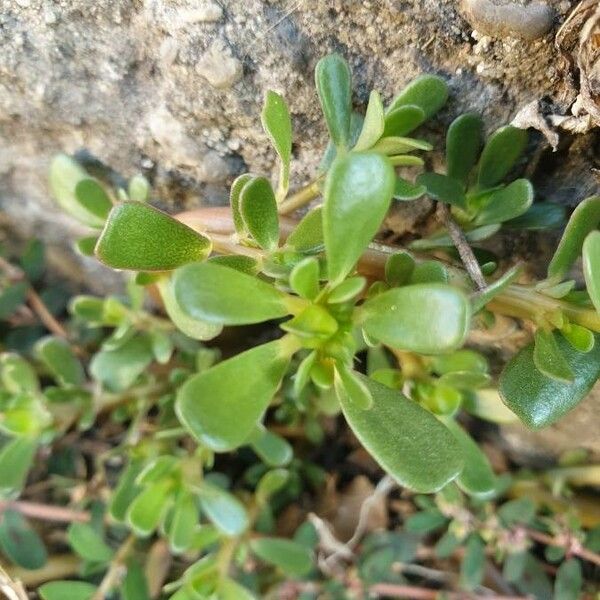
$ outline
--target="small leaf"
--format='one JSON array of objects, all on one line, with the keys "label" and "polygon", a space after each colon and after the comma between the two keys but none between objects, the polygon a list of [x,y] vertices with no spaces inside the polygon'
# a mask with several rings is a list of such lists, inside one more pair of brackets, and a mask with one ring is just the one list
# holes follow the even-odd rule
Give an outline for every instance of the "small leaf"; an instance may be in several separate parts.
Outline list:
[{"label": "small leaf", "polygon": [[275,92],[269,90],[266,95],[261,118],[263,127],[270,139],[281,161],[281,169],[280,178],[278,186],[278,196],[281,200],[286,195],[289,185],[289,178],[292,143],[292,126],[289,111],[286,103],[283,97]]},{"label": "small leaf", "polygon": [[600,313],[600,231],[592,231],[586,238],[583,244],[582,252],[583,260],[583,270],[588,293],[598,313]]},{"label": "small leaf", "polygon": [[548,267],[548,277],[562,280],[581,253],[584,242],[588,234],[596,229],[600,223],[600,195],[584,199],[575,209],[568,222],[558,247]]},{"label": "small leaf", "polygon": [[258,424],[249,441],[252,448],[263,461],[270,466],[278,467],[287,465],[293,459],[293,449],[286,439],[268,430],[262,424]]},{"label": "small leaf", "polygon": [[168,506],[172,494],[173,484],[170,479],[164,479],[147,486],[133,501],[127,512],[127,520],[129,524],[138,536],[143,537],[147,537],[158,527],[167,511]]},{"label": "small leaf", "polygon": [[535,365],[539,371],[548,377],[556,380],[568,383],[573,381],[574,376],[565,357],[563,355],[557,344],[557,338],[555,333],[538,328],[535,333],[533,359]]},{"label": "small leaf", "polygon": [[351,73],[348,64],[340,54],[331,54],[319,60],[315,69],[315,79],[318,95],[332,141],[338,149],[348,149],[350,140],[351,104]]},{"label": "small leaf", "polygon": [[205,259],[211,253],[211,241],[165,213],[146,204],[130,201],[115,206],[109,216],[96,248],[96,254],[101,261],[113,268],[146,271],[164,271],[174,269],[186,263]]},{"label": "small leaf", "polygon": [[367,282],[365,278],[358,276],[346,279],[332,288],[327,297],[327,304],[340,304],[355,299],[364,289]]},{"label": "small leaf", "polygon": [[313,257],[308,257],[295,265],[290,274],[289,279],[291,288],[299,295],[304,298],[311,300],[315,299],[319,292],[319,263],[317,259]]},{"label": "small leaf", "polygon": [[581,563],[575,558],[570,558],[562,563],[558,569],[556,576],[553,600],[577,600],[581,598],[581,593],[583,582]]},{"label": "small leaf", "polygon": [[419,198],[427,192],[427,188],[423,185],[415,184],[409,182],[397,176],[393,195],[393,199],[401,201],[411,201]]},{"label": "small leaf", "polygon": [[135,561],[129,561],[127,565],[127,572],[120,590],[121,596],[121,600],[150,600],[150,595],[148,587],[148,581],[144,572],[140,565]]},{"label": "small leaf", "polygon": [[129,506],[142,489],[136,483],[137,478],[142,471],[144,466],[144,460],[137,458],[132,458],[129,463],[120,476],[119,481],[111,496],[109,507],[109,511],[112,518],[119,522],[123,522],[126,517],[126,513]]},{"label": "small leaf", "polygon": [[255,539],[250,542],[250,547],[253,553],[266,562],[281,568],[288,575],[298,577],[304,576],[312,570],[313,564],[312,552],[302,544],[291,540],[280,538],[271,538],[264,537]]},{"label": "small leaf", "polygon": [[323,228],[322,207],[319,206],[308,212],[301,220],[286,240],[287,245],[299,252],[312,252],[320,250],[324,245]]},{"label": "small leaf", "polygon": [[390,255],[386,261],[385,268],[385,277],[387,282],[390,286],[397,287],[404,285],[409,281],[415,267],[415,261],[409,253],[402,251],[394,254]]},{"label": "small leaf", "polygon": [[94,256],[95,248],[99,239],[98,236],[90,236],[86,237],[80,238],[75,242],[75,248],[81,255],[90,257]]},{"label": "small leaf", "polygon": [[78,220],[82,223],[91,227],[100,228],[104,225],[104,219],[95,214],[82,205],[76,195],[76,190],[77,184],[81,181],[90,178],[85,171],[75,160],[64,154],[60,154],[54,157],[50,165],[49,174],[49,182],[51,193],[63,210]]},{"label": "small leaf", "polygon": [[447,517],[437,509],[433,509],[429,510],[425,510],[411,515],[405,520],[404,525],[407,532],[420,534],[423,535],[430,533],[439,529],[446,525],[448,521]]},{"label": "small leaf", "polygon": [[17,354],[11,353],[4,353],[0,355],[0,379],[2,384],[7,391],[12,394],[30,393],[35,394],[40,391],[39,380],[33,368],[27,361]]},{"label": "small leaf", "polygon": [[106,219],[113,205],[109,197],[99,182],[91,178],[85,178],[77,182],[75,189],[75,195],[80,204],[88,211],[103,221]]},{"label": "small leaf", "polygon": [[567,323],[561,330],[562,335],[568,340],[572,347],[580,352],[586,353],[591,351],[594,348],[595,340],[593,332],[586,328],[575,324]]},{"label": "small leaf", "polygon": [[260,419],[278,388],[289,363],[289,355],[280,339],[251,349],[222,362],[211,368],[190,378],[179,390],[176,402],[176,412],[181,422],[199,442],[216,452],[224,452],[232,450],[245,442]]},{"label": "small leaf", "polygon": [[596,335],[596,342],[592,351],[585,354],[573,349],[567,341],[560,336],[556,340],[559,349],[566,359],[570,369],[574,375],[574,382],[566,383],[547,377],[536,368],[533,359],[533,344],[526,346],[506,365],[499,382],[499,390],[505,404],[528,426],[536,429],[550,425],[572,409],[584,398],[600,376],[600,336]]},{"label": "small leaf", "polygon": [[269,181],[263,177],[254,177],[241,189],[239,201],[239,208],[246,229],[262,249],[273,250],[277,247],[279,239],[279,223],[276,199]]},{"label": "small leaf", "polygon": [[172,510],[172,514],[168,533],[170,549],[173,553],[178,554],[184,552],[190,548],[192,544],[196,528],[198,526],[199,514],[194,495],[182,488],[179,492]]},{"label": "small leaf", "polygon": [[54,581],[44,584],[38,588],[37,592],[43,600],[91,600],[97,589],[94,585],[81,581],[65,581]]},{"label": "small leaf", "polygon": [[433,198],[442,202],[461,208],[466,208],[466,200],[463,185],[460,181],[447,176],[435,173],[423,173],[417,177],[417,183],[426,187],[428,195]]},{"label": "small leaf", "polygon": [[360,135],[352,151],[357,151],[366,150],[372,147],[380,138],[384,131],[384,109],[379,92],[373,90],[370,94],[368,106]]},{"label": "small leaf", "polygon": [[481,584],[483,578],[486,558],[485,553],[485,546],[478,534],[471,534],[466,545],[466,551],[462,559],[460,573],[460,586],[468,590],[472,590]]},{"label": "small leaf", "polygon": [[383,156],[372,153],[352,153],[335,160],[328,173],[325,185],[323,216],[323,227],[330,283],[339,283],[352,269],[366,247],[377,231],[386,214],[390,204],[395,182],[395,173],[389,162]]},{"label": "small leaf", "polygon": [[38,280],[43,276],[45,267],[45,245],[39,240],[33,239],[29,241],[20,257],[19,262],[29,281],[34,282]]},{"label": "small leaf", "polygon": [[248,256],[240,255],[221,255],[217,256],[213,256],[207,260],[210,263],[228,267],[249,275],[257,275],[260,271],[261,267],[256,259]]},{"label": "small leaf", "polygon": [[371,152],[375,152],[389,156],[408,153],[418,150],[430,151],[433,147],[431,144],[425,141],[406,137],[386,137],[381,139],[371,148]]},{"label": "small leaf", "polygon": [[48,556],[43,541],[22,515],[16,511],[7,509],[2,512],[0,524],[0,550],[15,564],[27,570],[39,569],[46,564]]},{"label": "small leaf", "polygon": [[400,107],[408,105],[420,107],[423,111],[425,120],[431,118],[445,103],[448,97],[448,87],[444,80],[440,77],[433,75],[426,74],[418,77],[409,83],[394,99],[388,109],[388,114]]},{"label": "small leaf", "polygon": [[63,385],[81,385],[84,381],[85,375],[81,364],[66,341],[55,336],[48,336],[36,342],[35,351],[38,357],[50,371],[55,378]]},{"label": "small leaf", "polygon": [[442,284],[417,284],[387,291],[366,301],[361,310],[361,322],[368,335],[392,347],[427,354],[434,354],[455,349],[462,345],[469,330],[470,318],[470,309],[468,301],[462,292],[455,288]]},{"label": "small leaf", "polygon": [[281,329],[292,333],[301,338],[306,338],[329,339],[338,329],[338,323],[325,308],[317,304],[311,304],[291,320],[287,321],[280,325]]},{"label": "small leaf", "polygon": [[383,137],[394,136],[405,136],[409,134],[426,120],[425,112],[421,107],[414,105],[404,105],[389,111],[385,116]]},{"label": "small leaf", "polygon": [[465,430],[452,419],[448,419],[444,421],[446,425],[458,442],[461,448],[464,461],[464,467],[456,480],[458,485],[462,490],[476,498],[483,499],[490,498],[494,493],[497,483],[496,478],[488,459],[479,446]]},{"label": "small leaf", "polygon": [[512,229],[541,230],[556,228],[563,225],[565,218],[565,207],[551,202],[537,202],[530,207],[523,215],[505,222],[504,226]]},{"label": "small leaf", "polygon": [[68,529],[67,538],[70,545],[77,554],[85,560],[93,562],[104,563],[109,562],[112,558],[114,553],[94,528],[89,523],[72,523]]},{"label": "small leaf", "polygon": [[209,340],[214,338],[220,334],[223,328],[222,324],[216,323],[212,323],[188,316],[181,308],[175,297],[173,287],[173,278],[162,278],[156,283],[163,302],[164,308],[167,314],[176,327],[186,335],[197,340]]},{"label": "small leaf", "polygon": [[232,212],[232,216],[236,233],[242,238],[246,236],[246,229],[240,210],[240,198],[242,190],[248,182],[250,182],[254,177],[250,174],[245,173],[239,176],[235,179],[230,189],[230,195],[229,199]]},{"label": "small leaf", "polygon": [[295,300],[260,279],[214,263],[195,263],[177,270],[173,276],[173,287],[177,303],[185,314],[192,318],[215,324],[239,325],[257,323],[285,316],[291,312],[289,302]]},{"label": "small leaf", "polygon": [[343,399],[341,403],[344,414],[350,426],[359,440],[384,470],[390,474],[399,484],[423,493],[437,491],[457,476],[462,467],[462,461],[460,447],[448,429],[426,410],[401,394],[363,376],[359,376],[372,395],[374,405],[368,410],[364,410]]},{"label": "small leaf", "polygon": [[19,281],[7,286],[0,292],[0,319],[5,320],[11,317],[19,307],[25,303],[29,287],[29,283],[25,281]]},{"label": "small leaf", "polygon": [[198,495],[202,511],[206,516],[223,534],[233,537],[241,535],[248,527],[248,517],[245,509],[241,502],[234,496],[230,493],[204,480],[196,490]]},{"label": "small leaf", "polygon": [[481,155],[479,163],[478,182],[480,189],[488,189],[500,183],[508,173],[521,155],[527,143],[527,131],[509,125],[500,128],[493,133],[487,141]]},{"label": "small leaf", "polygon": [[274,494],[281,490],[285,484],[289,481],[290,477],[289,471],[280,468],[278,469],[274,469],[269,471],[262,476],[256,488],[256,497],[259,503],[263,504]]},{"label": "small leaf", "polygon": [[477,114],[468,113],[460,116],[453,121],[448,129],[446,140],[446,152],[447,172],[448,176],[461,182],[466,186],[469,182],[469,176],[476,163],[481,149],[483,124],[481,119]]},{"label": "small leaf", "polygon": [[475,313],[482,309],[496,296],[504,290],[519,277],[522,272],[522,266],[518,265],[517,264],[495,281],[486,286],[486,288],[473,296],[472,303],[473,312]]},{"label": "small leaf", "polygon": [[439,375],[467,372],[478,374],[486,374],[488,371],[488,363],[485,357],[481,354],[472,350],[464,349],[448,354],[442,354],[431,359],[431,367],[433,371]]},{"label": "small leaf", "polygon": [[153,355],[150,336],[143,334],[138,334],[116,348],[108,350],[102,350],[94,356],[90,364],[89,370],[92,377],[103,384],[108,390],[116,392],[125,390],[131,386],[153,360]]},{"label": "small leaf", "polygon": [[0,452],[0,496],[7,497],[14,495],[15,492],[20,492],[26,480],[29,470],[32,465],[38,445],[38,441],[36,440],[24,437],[19,437],[11,440],[3,446]]},{"label": "small leaf", "polygon": [[416,264],[408,283],[412,284],[429,283],[448,283],[449,279],[448,269],[441,262],[434,260],[426,260]]},{"label": "small leaf", "polygon": [[525,179],[518,179],[508,185],[493,193],[490,197],[487,203],[477,216],[474,223],[478,226],[486,225],[494,223],[501,223],[517,217],[525,213],[533,203],[534,192],[531,183]]},{"label": "small leaf", "polygon": [[226,578],[219,581],[218,596],[219,600],[255,600],[255,596],[248,590],[232,579]]},{"label": "small leaf", "polygon": [[131,200],[141,202],[147,201],[150,193],[150,185],[147,179],[141,174],[137,174],[131,178],[128,183],[128,195]]},{"label": "small leaf", "polygon": [[361,409],[366,410],[372,406],[373,398],[369,389],[358,376],[358,374],[350,369],[345,364],[337,364],[336,369],[335,387],[338,398],[342,401],[342,397],[346,401]]}]

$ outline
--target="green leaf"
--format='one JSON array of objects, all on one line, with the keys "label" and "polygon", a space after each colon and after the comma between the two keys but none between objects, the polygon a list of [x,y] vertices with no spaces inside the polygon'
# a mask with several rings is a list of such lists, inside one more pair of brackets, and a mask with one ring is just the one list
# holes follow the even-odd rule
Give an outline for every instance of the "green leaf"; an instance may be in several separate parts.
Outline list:
[{"label": "green leaf", "polygon": [[358,374],[343,364],[336,364],[336,370],[335,387],[338,398],[352,404],[358,408],[365,410],[369,409],[373,403],[373,398],[369,389],[358,376]]},{"label": "green leaf", "polygon": [[431,144],[425,141],[406,137],[394,137],[383,137],[371,148],[371,152],[375,152],[389,156],[408,153],[418,150],[430,151],[433,147]]},{"label": "green leaf", "polygon": [[332,288],[327,297],[327,304],[340,304],[355,299],[364,289],[367,282],[365,278],[358,276],[346,279]]},{"label": "green leaf", "polygon": [[426,260],[416,264],[408,283],[412,284],[429,283],[448,283],[449,279],[448,271],[444,264],[436,260]]},{"label": "green leaf", "polygon": [[107,217],[113,205],[109,197],[99,182],[91,178],[86,178],[81,180],[76,184],[75,191],[75,195],[81,206],[91,213],[104,221]]},{"label": "green leaf", "polygon": [[266,95],[261,117],[263,127],[270,139],[281,161],[281,169],[280,178],[278,186],[278,196],[281,200],[286,195],[289,185],[289,177],[292,146],[292,126],[289,111],[286,103],[283,97],[275,92],[269,90]]},{"label": "green leaf", "polygon": [[583,265],[583,270],[588,293],[597,311],[600,313],[600,231],[593,231],[586,237],[582,247]]},{"label": "green leaf", "polygon": [[426,187],[428,195],[433,198],[442,202],[462,208],[466,208],[466,200],[464,192],[463,184],[459,181],[448,176],[435,173],[423,173],[417,177],[417,183]]},{"label": "green leaf", "polygon": [[536,367],[543,374],[549,378],[568,383],[573,381],[574,375],[568,363],[566,358],[562,353],[558,346],[557,339],[558,335],[551,331],[546,331],[540,328],[535,331],[534,343],[533,360]]},{"label": "green leaf", "polygon": [[2,512],[0,524],[0,549],[13,563],[25,569],[33,570],[41,568],[46,564],[48,556],[44,543],[36,532],[19,512],[7,509]]},{"label": "green leaf", "polygon": [[555,253],[548,267],[548,277],[562,280],[581,253],[584,242],[589,233],[595,230],[600,223],[600,195],[584,199],[575,209],[571,216]]},{"label": "green leaf", "polygon": [[209,483],[205,479],[197,489],[197,492],[202,510],[206,516],[223,534],[233,537],[241,535],[247,528],[249,523],[247,514],[245,509],[241,502],[229,492]]},{"label": "green leaf", "polygon": [[519,277],[522,272],[522,266],[518,265],[517,264],[495,281],[487,285],[485,289],[479,292],[472,297],[472,308],[474,313],[475,313],[484,308],[486,304],[490,302],[493,298],[505,289]]},{"label": "green leaf", "polygon": [[361,309],[361,323],[368,335],[391,347],[427,354],[435,354],[456,349],[462,345],[468,332],[470,323],[470,308],[467,298],[460,290],[444,284],[418,284],[389,290],[366,301]]},{"label": "green leaf", "polygon": [[94,256],[95,250],[99,237],[97,236],[86,236],[88,237],[79,238],[75,243],[75,248],[77,252],[84,256],[88,256],[90,257]]},{"label": "green leaf", "polygon": [[384,129],[383,136],[387,137],[390,136],[406,136],[420,125],[426,120],[425,112],[420,106],[412,105],[404,105],[387,112],[385,116]]},{"label": "green leaf", "polygon": [[69,526],[67,536],[68,542],[76,553],[85,560],[93,562],[103,563],[108,562],[112,559],[114,552],[105,542],[95,529],[89,523],[74,523]]},{"label": "green leaf", "polygon": [[265,177],[254,177],[241,189],[239,200],[239,209],[246,229],[262,249],[273,250],[277,247],[279,239],[279,222],[276,199],[270,183]]},{"label": "green leaf", "polygon": [[172,552],[176,554],[183,553],[191,547],[199,520],[199,514],[195,497],[185,489],[182,488],[179,492],[172,510],[172,514],[168,533],[170,548]]},{"label": "green leaf", "polygon": [[121,596],[121,600],[150,600],[150,595],[148,587],[148,582],[143,569],[136,561],[129,561],[127,565],[127,572],[120,590]]},{"label": "green leaf", "polygon": [[472,350],[466,349],[462,349],[449,354],[443,354],[432,358],[431,363],[431,367],[434,372],[440,375],[467,372],[479,374],[486,374],[488,371],[488,363],[485,357],[481,354]]},{"label": "green leaf", "polygon": [[35,347],[35,351],[38,357],[49,370],[56,379],[63,385],[80,385],[85,381],[85,376],[82,365],[75,355],[68,343],[64,339],[53,336],[48,336],[38,341]]},{"label": "green leaf", "polygon": [[223,328],[222,324],[212,323],[188,316],[182,309],[176,299],[173,288],[173,278],[163,278],[156,283],[167,314],[176,327],[186,335],[197,340],[209,340],[214,338],[220,334]]},{"label": "green leaf", "polygon": [[258,424],[249,441],[252,448],[263,461],[270,466],[277,467],[289,464],[293,457],[293,449],[286,439],[266,429],[262,424]]},{"label": "green leaf", "polygon": [[34,459],[38,445],[38,440],[22,437],[12,439],[12,440],[5,444],[0,451],[0,496],[4,497],[11,496],[22,489]]},{"label": "green leaf", "polygon": [[409,281],[415,267],[415,261],[409,253],[401,251],[394,254],[390,255],[386,261],[385,268],[385,276],[387,283],[391,286],[396,287],[404,285]]},{"label": "green leaf", "polygon": [[265,282],[257,278],[217,264],[209,263],[195,263],[177,270],[173,276],[173,287],[176,300],[183,312],[191,318],[222,325],[237,325],[257,323],[285,316],[291,312],[289,302],[292,298]]},{"label": "green leaf", "polygon": [[424,185],[414,184],[405,180],[400,177],[397,177],[393,195],[393,199],[401,201],[411,201],[419,198],[427,192],[427,189]]},{"label": "green leaf", "polygon": [[[445,230],[441,231],[426,238],[419,239],[409,244],[410,249],[423,250],[427,250],[437,248],[454,246],[454,242]],[[494,224],[492,225],[487,225],[470,230],[464,231],[465,239],[469,242],[475,242],[484,240],[490,237],[500,229],[500,224]]]},{"label": "green leaf", "polygon": [[111,496],[109,507],[109,512],[112,518],[119,522],[123,522],[126,518],[126,514],[130,504],[141,491],[141,487],[136,484],[137,477],[142,471],[144,467],[144,460],[139,458],[132,458],[120,477],[118,483]]},{"label": "green leaf", "polygon": [[389,207],[395,184],[395,173],[388,160],[379,154],[371,153],[352,153],[336,159],[329,170],[325,185],[323,215],[323,228],[327,258],[329,278],[332,284],[339,283],[353,268],[365,248],[378,230]]},{"label": "green leaf", "polygon": [[147,537],[158,527],[165,515],[172,495],[173,487],[173,482],[169,479],[162,479],[150,485],[146,486],[143,490],[133,501],[129,507],[126,517],[129,524],[138,536],[143,537]]},{"label": "green leaf", "polygon": [[406,531],[412,533],[417,533],[423,535],[430,533],[439,529],[446,525],[448,520],[446,516],[437,509],[432,509],[430,510],[426,510],[410,515],[406,520],[404,524]]},{"label": "green leaf", "polygon": [[263,504],[274,494],[283,488],[283,486],[290,480],[290,473],[285,469],[277,468],[279,469],[273,469],[264,474],[259,481],[256,488],[256,498],[259,504]]},{"label": "green leaf", "polygon": [[260,271],[260,266],[257,260],[251,257],[242,255],[221,255],[217,256],[214,256],[208,259],[210,263],[228,267],[249,275],[257,275]]},{"label": "green leaf", "polygon": [[448,97],[448,87],[444,80],[440,77],[433,75],[426,74],[418,77],[409,83],[394,99],[388,109],[388,114],[400,107],[408,105],[420,107],[423,111],[425,120],[431,118],[445,103]]},{"label": "green leaf", "polygon": [[494,494],[497,482],[496,478],[488,459],[479,446],[465,430],[452,419],[446,419],[444,422],[458,442],[462,451],[464,462],[464,467],[457,479],[457,483],[460,488],[468,494],[480,499],[485,499],[489,498]]},{"label": "green leaf", "polygon": [[97,588],[93,585],[86,582],[78,581],[65,581],[54,581],[44,584],[38,588],[37,592],[43,600],[91,600],[96,592]]},{"label": "green leaf", "polygon": [[482,152],[479,163],[478,178],[479,189],[488,189],[500,183],[508,173],[521,155],[527,143],[527,131],[509,125],[500,128],[493,133],[487,141]]},{"label": "green leaf", "polygon": [[533,344],[526,345],[506,366],[499,380],[499,390],[505,404],[528,426],[536,429],[550,425],[572,409],[585,397],[600,376],[600,336],[596,335],[596,342],[592,351],[584,354],[572,348],[568,342],[561,337],[556,338],[558,347],[574,375],[574,381],[570,384],[547,377],[536,368],[533,359]]},{"label": "green leaf", "polygon": [[565,207],[551,202],[539,202],[532,205],[523,215],[505,222],[504,226],[512,229],[541,230],[556,228],[563,225],[565,218]]},{"label": "green leaf", "polygon": [[0,354],[0,379],[3,386],[9,393],[14,394],[28,393],[33,394],[39,392],[39,383],[38,378],[33,368],[27,361],[17,354],[11,353]]},{"label": "green leaf", "polygon": [[469,176],[477,161],[482,143],[482,134],[483,124],[481,119],[477,114],[468,113],[460,116],[451,123],[446,136],[446,152],[447,172],[448,176],[461,182],[466,186],[469,182]]},{"label": "green leaf", "polygon": [[64,154],[59,154],[53,158],[50,165],[49,172],[49,184],[52,195],[63,210],[84,224],[91,227],[100,228],[104,225],[104,219],[95,214],[83,205],[80,202],[76,195],[76,190],[77,184],[81,181],[89,178],[88,174],[75,160]]},{"label": "green leaf", "polygon": [[305,546],[297,542],[288,539],[263,537],[255,539],[250,542],[250,547],[253,553],[267,563],[277,566],[288,575],[298,577],[306,575],[312,570],[313,564],[313,559],[312,552]]},{"label": "green leaf", "polygon": [[200,443],[217,452],[229,451],[243,444],[261,418],[279,386],[288,364],[290,354],[280,339],[254,348],[237,355],[205,371],[190,378],[179,390],[176,402],[176,412],[181,422]]},{"label": "green leaf", "polygon": [[324,340],[330,338],[338,329],[338,322],[327,310],[320,305],[316,304],[311,304],[296,316],[280,325],[281,329],[292,333],[301,338],[309,339],[315,338]]},{"label": "green leaf", "polygon": [[130,387],[145,370],[153,359],[151,340],[147,334],[137,334],[115,349],[103,350],[94,355],[90,363],[89,371],[93,378],[100,382],[109,390],[115,392],[123,391]]},{"label": "green leaf", "polygon": [[313,209],[306,214],[296,226],[286,240],[286,244],[299,252],[311,252],[320,250],[324,245],[322,207],[320,206]]},{"label": "green leaf", "polygon": [[230,189],[230,194],[229,198],[235,230],[240,237],[245,237],[246,233],[245,225],[240,210],[240,199],[241,193],[246,184],[254,178],[251,174],[246,173],[239,176],[235,179]]},{"label": "green leaf", "polygon": [[210,254],[212,245],[210,240],[167,214],[149,205],[138,202],[128,201],[115,206],[111,212],[96,247],[96,254],[101,261],[113,268],[146,271],[162,271],[171,270],[190,262],[203,260]]},{"label": "green leaf", "polygon": [[487,203],[479,213],[475,220],[475,225],[480,226],[495,223],[501,223],[517,217],[525,213],[533,203],[534,192],[531,183],[525,179],[518,179],[497,191],[492,193]]},{"label": "green leaf", "polygon": [[0,319],[5,320],[12,316],[19,307],[25,303],[29,287],[29,283],[25,281],[19,281],[5,287],[0,293]]},{"label": "green leaf", "polygon": [[311,300],[315,299],[319,292],[319,275],[320,269],[318,260],[313,257],[307,257],[296,265],[292,270],[289,277],[290,287],[299,295],[304,298]]},{"label": "green leaf", "polygon": [[348,149],[350,141],[351,104],[351,73],[347,61],[339,54],[331,54],[319,60],[315,69],[315,81],[319,98],[331,139],[338,149]]},{"label": "green leaf", "polygon": [[233,580],[233,579],[226,578],[220,580],[218,588],[218,596],[219,600],[255,600],[255,596],[248,590]]},{"label": "green leaf", "polygon": [[401,485],[423,493],[437,491],[458,475],[463,464],[459,445],[447,428],[432,415],[416,403],[403,395],[363,376],[359,376],[373,397],[373,406],[368,410],[364,410],[343,399],[341,405],[345,416],[352,430],[367,450],[386,472],[387,472]]},{"label": "green leaf", "polygon": [[372,90],[370,94],[368,106],[360,135],[352,151],[357,151],[366,150],[372,147],[380,138],[384,131],[384,109],[379,92]]},{"label": "green leaf", "polygon": [[568,340],[572,347],[580,352],[586,353],[591,351],[594,348],[595,340],[593,332],[586,328],[572,323],[567,323],[561,330],[562,335]]},{"label": "green leaf", "polygon": [[581,598],[581,593],[583,582],[582,570],[580,561],[576,558],[570,558],[561,564],[557,571],[554,590],[554,600],[577,600]]},{"label": "green leaf", "polygon": [[131,178],[128,183],[128,195],[131,200],[141,202],[147,201],[150,193],[150,185],[147,179],[141,174],[137,174]]},{"label": "green leaf", "polygon": [[483,579],[486,559],[485,552],[485,545],[478,534],[472,534],[469,538],[466,545],[466,551],[462,559],[460,573],[460,583],[461,587],[468,590],[472,590],[481,584]]},{"label": "green leaf", "polygon": [[23,252],[20,257],[19,262],[27,278],[30,282],[34,282],[38,280],[43,276],[45,268],[45,246],[40,240],[32,239],[27,244]]}]

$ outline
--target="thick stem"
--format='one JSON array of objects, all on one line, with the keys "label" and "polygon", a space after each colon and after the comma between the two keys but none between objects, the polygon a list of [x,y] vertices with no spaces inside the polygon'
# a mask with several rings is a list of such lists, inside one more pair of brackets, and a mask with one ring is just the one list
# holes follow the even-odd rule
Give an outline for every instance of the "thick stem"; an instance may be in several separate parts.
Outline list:
[{"label": "thick stem", "polygon": [[279,207],[279,213],[283,215],[288,214],[305,205],[320,195],[320,183],[323,177],[320,177],[297,192],[281,203]]}]

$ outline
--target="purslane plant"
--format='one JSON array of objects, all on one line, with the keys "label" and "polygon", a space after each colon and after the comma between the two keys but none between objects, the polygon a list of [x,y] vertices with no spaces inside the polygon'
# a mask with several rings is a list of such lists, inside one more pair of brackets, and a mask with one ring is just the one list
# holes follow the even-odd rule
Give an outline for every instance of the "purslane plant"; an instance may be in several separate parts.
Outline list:
[{"label": "purslane plant", "polygon": [[[571,217],[545,280],[529,286],[514,283],[520,272],[514,268],[479,289],[451,260],[444,261],[372,243],[393,200],[409,201],[425,193],[452,208],[451,222],[463,226],[467,242],[486,238],[504,223],[533,228],[556,225],[557,209],[550,216],[534,205],[531,184],[523,179],[503,184],[525,146],[526,133],[507,126],[492,135],[479,156],[481,123],[477,117],[465,114],[452,124],[447,139],[447,174],[424,173],[413,183],[396,176],[395,167],[424,165],[412,152],[430,150],[430,144],[406,136],[444,104],[448,92],[441,78],[426,75],[415,80],[385,108],[377,91],[371,94],[364,120],[352,114],[350,70],[342,58],[334,54],[320,61],[316,70],[317,90],[331,139],[318,180],[288,198],[292,135],[290,116],[282,96],[268,92],[261,120],[281,162],[279,180],[275,190],[266,177],[244,173],[231,186],[231,223],[213,209],[173,218],[146,203],[147,190],[140,178],[112,195],[69,157],[59,156],[52,165],[50,179],[54,194],[65,210],[101,233],[81,241],[79,247],[113,268],[138,271],[137,283],[156,286],[172,323],[189,336],[203,341],[217,336],[223,327],[278,320],[282,335],[278,339],[251,349],[187,378],[176,394],[175,411],[183,427],[209,452],[227,452],[251,442],[294,357],[301,358],[294,375],[294,393],[299,395],[308,384],[320,390],[334,390],[343,413],[352,430],[381,466],[403,485],[424,492],[436,491],[454,479],[465,489],[484,496],[494,489],[494,477],[486,459],[465,431],[452,418],[472,391],[487,383],[487,374],[464,346],[472,327],[484,327],[494,313],[532,321],[536,339],[509,362],[498,381],[504,403],[531,427],[543,427],[555,421],[583,399],[600,374],[599,248],[600,197],[584,200]],[[400,370],[396,377],[368,377],[359,360],[365,349],[388,349],[399,358]],[[281,216],[321,195],[323,200],[296,224]],[[578,256],[583,255],[586,290],[577,290],[569,272]],[[451,237],[444,232],[421,243],[421,249],[448,246]],[[482,265],[488,273],[495,264]]]}]

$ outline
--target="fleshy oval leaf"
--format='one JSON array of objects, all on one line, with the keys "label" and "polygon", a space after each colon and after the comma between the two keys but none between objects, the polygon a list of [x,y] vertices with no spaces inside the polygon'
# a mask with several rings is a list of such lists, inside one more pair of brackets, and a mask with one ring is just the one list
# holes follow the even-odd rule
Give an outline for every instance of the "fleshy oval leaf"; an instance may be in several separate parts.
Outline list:
[{"label": "fleshy oval leaf", "polygon": [[483,124],[481,119],[477,114],[468,113],[460,116],[453,121],[448,129],[446,140],[446,152],[447,172],[448,176],[462,182],[466,186],[469,182],[469,176],[477,161],[481,149]]},{"label": "fleshy oval leaf", "polygon": [[276,199],[270,183],[265,177],[255,177],[245,184],[240,193],[239,206],[240,212],[246,229],[262,249],[273,250],[277,247],[279,239],[279,223]]},{"label": "fleshy oval leaf", "polygon": [[600,314],[600,231],[593,231],[585,239],[582,250],[583,262],[583,270],[588,293],[596,309]]},{"label": "fleshy oval leaf", "polygon": [[511,169],[521,155],[527,143],[527,131],[509,125],[500,128],[493,133],[487,141],[482,152],[479,163],[478,178],[478,184],[481,189],[491,188],[501,182]]},{"label": "fleshy oval leaf", "polygon": [[411,105],[420,107],[423,111],[424,115],[424,120],[431,118],[445,103],[448,97],[448,87],[445,81],[441,77],[428,74],[424,74],[411,81],[394,99],[388,108],[388,114],[402,106]]}]

